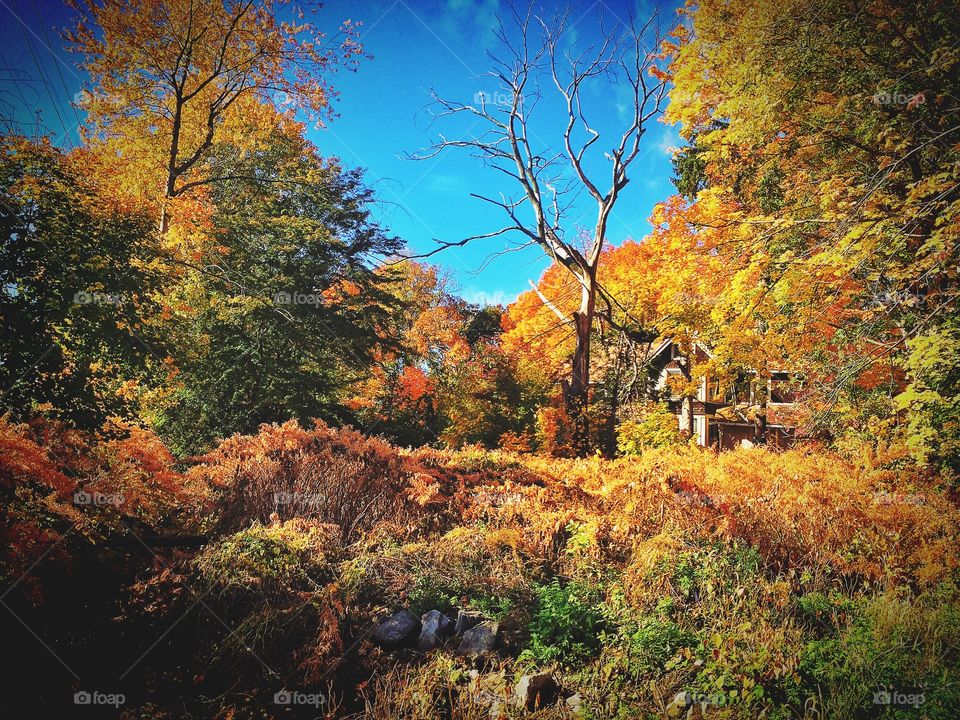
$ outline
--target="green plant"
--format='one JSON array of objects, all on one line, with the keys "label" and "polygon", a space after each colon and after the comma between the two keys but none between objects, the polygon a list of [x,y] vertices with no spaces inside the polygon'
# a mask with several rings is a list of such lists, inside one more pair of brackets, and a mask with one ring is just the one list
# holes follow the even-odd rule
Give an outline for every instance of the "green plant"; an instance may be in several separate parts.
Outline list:
[{"label": "green plant", "polygon": [[601,647],[601,636],[606,624],[599,589],[577,582],[562,584],[555,578],[551,583],[536,588],[536,609],[528,627],[530,638],[528,647],[520,656],[541,664],[555,662],[570,665],[594,657]]},{"label": "green plant", "polygon": [[[912,598],[907,592],[892,592],[845,602],[849,619],[827,636],[808,641],[802,652],[800,669],[808,684],[809,694],[822,697],[827,715],[833,717],[852,717],[873,707],[872,693],[886,689],[916,688],[922,692],[924,702],[920,706],[924,717],[946,720],[955,717],[960,703],[960,675],[957,671],[960,639],[957,629],[960,617],[956,602],[957,588],[947,585]],[[802,603],[807,607],[817,607],[823,604],[818,597]],[[906,710],[901,709],[890,717],[907,717]]]}]

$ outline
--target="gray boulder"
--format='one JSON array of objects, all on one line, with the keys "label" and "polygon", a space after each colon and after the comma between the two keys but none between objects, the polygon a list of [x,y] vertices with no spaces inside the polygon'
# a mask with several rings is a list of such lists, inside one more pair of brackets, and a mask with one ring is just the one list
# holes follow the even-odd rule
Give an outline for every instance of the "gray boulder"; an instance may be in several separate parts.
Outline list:
[{"label": "gray boulder", "polygon": [[441,644],[444,637],[448,634],[453,622],[439,610],[431,610],[421,616],[421,624],[422,630],[418,642],[418,649],[423,652],[436,648]]},{"label": "gray boulder", "polygon": [[551,673],[538,673],[531,675],[523,675],[517,683],[514,694],[518,704],[528,711],[532,711],[553,705],[560,699],[561,688]]},{"label": "gray boulder", "polygon": [[460,610],[457,616],[454,631],[455,635],[460,636],[483,621],[483,616],[478,613],[469,612]]},{"label": "gray boulder", "polygon": [[477,656],[489,653],[495,648],[499,624],[495,622],[482,622],[464,633],[457,651],[460,655],[471,656]]},{"label": "gray boulder", "polygon": [[575,714],[581,714],[583,707],[583,703],[581,694],[577,693],[565,699],[566,706]]},{"label": "gray boulder", "polygon": [[381,645],[389,647],[397,647],[403,645],[417,635],[421,625],[420,620],[409,610],[403,609],[379,624],[372,633],[373,640]]}]

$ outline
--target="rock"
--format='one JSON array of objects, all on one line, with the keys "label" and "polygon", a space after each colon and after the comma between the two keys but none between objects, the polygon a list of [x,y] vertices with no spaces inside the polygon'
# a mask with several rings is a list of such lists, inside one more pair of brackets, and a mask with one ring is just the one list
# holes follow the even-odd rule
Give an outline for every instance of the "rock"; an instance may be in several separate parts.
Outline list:
[{"label": "rock", "polygon": [[483,621],[483,616],[478,613],[468,612],[461,610],[458,613],[454,630],[455,635],[460,636]]},{"label": "rock", "polygon": [[566,706],[575,714],[580,714],[582,711],[582,699],[581,694],[577,693],[565,699]]},{"label": "rock", "polygon": [[668,717],[679,717],[684,714],[685,714],[689,706],[692,705],[692,701],[687,692],[682,691],[678,693],[667,707],[666,712]]},{"label": "rock", "polygon": [[431,610],[421,616],[421,622],[422,630],[418,642],[418,648],[422,653],[435,648],[442,643],[443,637],[448,634],[452,624],[451,620],[438,610]]},{"label": "rock", "polygon": [[473,656],[483,655],[490,652],[495,648],[499,624],[495,622],[482,622],[464,633],[457,651],[460,655]]},{"label": "rock", "polygon": [[523,675],[518,682],[514,692],[517,702],[528,711],[532,711],[553,705],[559,700],[561,688],[551,673],[538,673],[531,675]]},{"label": "rock", "polygon": [[451,628],[452,622],[446,615],[437,610],[430,610],[421,617],[422,628],[424,632],[433,632],[442,635],[446,635]]},{"label": "rock", "polygon": [[373,640],[379,644],[390,647],[398,647],[414,637],[420,629],[421,624],[419,619],[411,612],[405,609],[395,614],[378,625],[372,635]]},{"label": "rock", "polygon": [[417,647],[420,652],[427,652],[440,646],[444,640],[439,633],[423,631],[419,637]]}]

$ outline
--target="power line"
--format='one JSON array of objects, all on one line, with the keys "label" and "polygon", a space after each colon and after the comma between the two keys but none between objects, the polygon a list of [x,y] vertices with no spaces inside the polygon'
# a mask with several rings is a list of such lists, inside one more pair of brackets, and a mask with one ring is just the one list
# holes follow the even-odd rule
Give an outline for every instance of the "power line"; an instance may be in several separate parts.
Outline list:
[{"label": "power line", "polygon": [[[72,111],[77,123],[78,132],[82,124],[76,109],[74,105],[67,85],[58,61],[59,59],[54,55],[54,65],[65,92],[65,98]],[[38,5],[34,5],[34,10],[42,33],[48,49],[52,55],[54,54],[53,47],[48,35],[46,27],[40,15]]]},{"label": "power line", "polygon": [[74,145],[70,135],[70,131],[64,121],[59,109],[58,103],[54,96],[49,82],[43,72],[40,62],[33,45],[25,29],[25,25],[18,15],[11,12],[15,18],[39,73],[41,81],[45,88],[53,106],[54,111],[64,130],[67,139],[71,146]]}]

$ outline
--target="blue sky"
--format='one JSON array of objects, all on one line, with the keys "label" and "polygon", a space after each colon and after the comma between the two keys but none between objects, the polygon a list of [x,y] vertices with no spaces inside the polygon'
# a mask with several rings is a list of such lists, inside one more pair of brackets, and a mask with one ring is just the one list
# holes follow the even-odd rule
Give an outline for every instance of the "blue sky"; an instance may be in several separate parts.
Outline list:
[{"label": "blue sky", "polygon": [[[435,249],[434,238],[452,242],[504,226],[502,211],[469,196],[471,192],[494,196],[514,190],[509,179],[485,167],[464,152],[447,152],[434,159],[418,161],[405,158],[436,140],[440,131],[450,138],[477,131],[478,127],[434,118],[429,93],[432,88],[445,98],[468,102],[479,92],[495,94],[499,86],[486,74],[492,67],[487,52],[498,52],[494,31],[497,14],[503,9],[499,0],[369,0],[329,0],[317,20],[332,30],[344,19],[362,21],[361,40],[375,59],[363,62],[356,73],[339,72],[333,81],[341,94],[336,108],[340,116],[325,128],[308,133],[324,154],[339,156],[345,165],[363,167],[381,200],[374,214],[391,232],[403,238],[415,254]],[[68,103],[83,82],[56,31],[70,22],[71,10],[52,0],[0,0],[0,116],[32,122],[38,109],[45,130],[65,146],[76,141],[77,116]],[[445,250],[429,260],[447,270],[465,298],[472,301],[510,302],[549,265],[537,247],[489,258],[520,239],[503,236]],[[642,154],[632,167],[631,182],[623,192],[609,224],[609,242],[643,237],[650,229],[647,220],[654,204],[671,194],[669,149],[681,143],[675,129],[655,122],[644,136]],[[622,0],[608,0],[604,3],[574,3],[565,41],[578,48],[596,38],[598,12],[603,12],[609,27],[633,14],[643,18],[650,9],[633,7]],[[590,121],[608,140],[597,143],[597,149],[611,146],[624,109],[621,88],[600,79],[588,92]],[[555,88],[544,86],[543,121],[535,124],[531,135],[542,147],[559,147],[561,118],[556,113]],[[593,211],[588,203],[577,204],[565,229],[570,234],[593,223]],[[588,165],[601,183],[606,177],[606,165],[600,153]],[[671,7],[664,7],[666,22],[673,19]]]}]

